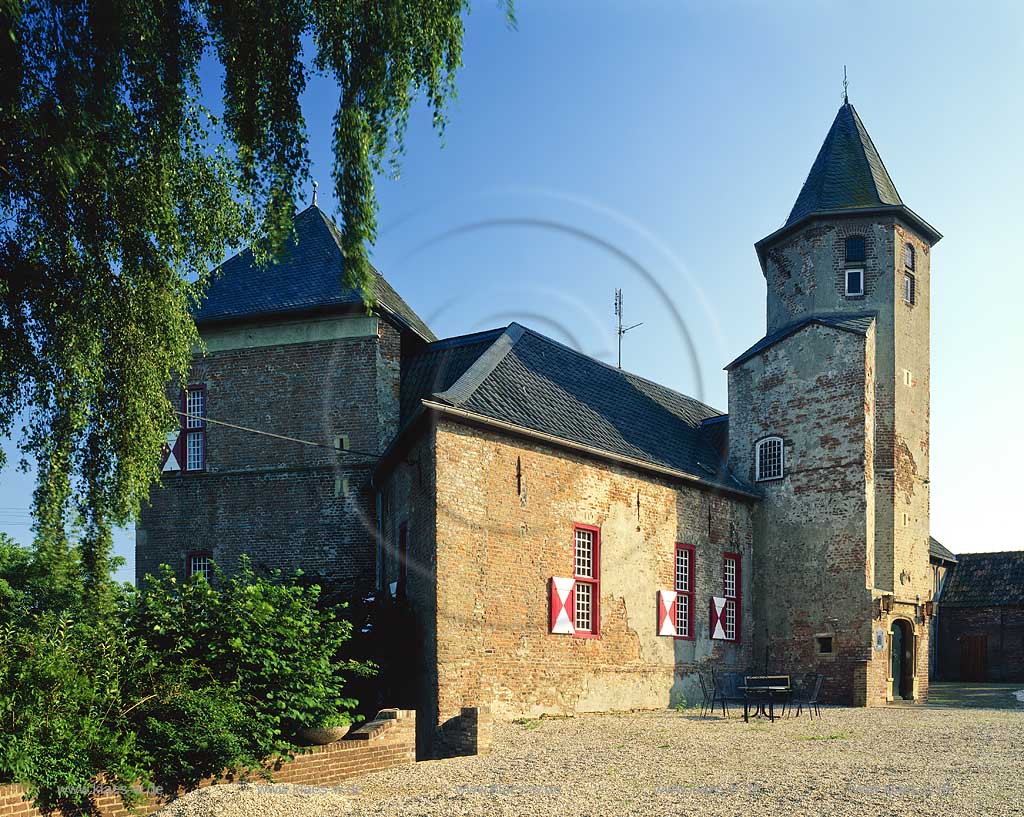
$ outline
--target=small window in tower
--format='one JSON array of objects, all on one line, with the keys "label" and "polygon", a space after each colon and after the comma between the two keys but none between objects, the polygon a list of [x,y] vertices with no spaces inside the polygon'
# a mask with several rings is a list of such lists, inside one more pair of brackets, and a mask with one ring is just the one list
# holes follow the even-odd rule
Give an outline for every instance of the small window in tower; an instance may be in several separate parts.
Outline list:
[{"label": "small window in tower", "polygon": [[755,477],[757,481],[763,481],[781,479],[784,475],[784,449],[782,437],[771,437],[759,441],[756,446]]},{"label": "small window in tower", "polygon": [[845,260],[846,264],[859,263],[863,264],[866,260],[866,250],[865,239],[861,236],[851,236],[846,239],[845,244]]},{"label": "small window in tower", "polygon": [[908,387],[913,387],[913,376],[911,371],[907,369],[903,369],[903,377],[904,385]]},{"label": "small window in tower", "polygon": [[912,305],[915,303],[916,291],[916,284],[915,275],[909,271],[905,271],[904,278],[904,292],[903,294],[904,300],[907,304]]},{"label": "small window in tower", "polygon": [[911,271],[915,269],[915,249],[910,243],[906,243],[904,249],[904,258],[905,268]]},{"label": "small window in tower", "polygon": [[833,651],[833,636],[818,636],[816,638],[818,646],[818,650],[819,654],[831,654]]},{"label": "small window in tower", "polygon": [[864,296],[864,272],[863,268],[849,268],[845,270],[846,284],[846,295],[849,297]]}]

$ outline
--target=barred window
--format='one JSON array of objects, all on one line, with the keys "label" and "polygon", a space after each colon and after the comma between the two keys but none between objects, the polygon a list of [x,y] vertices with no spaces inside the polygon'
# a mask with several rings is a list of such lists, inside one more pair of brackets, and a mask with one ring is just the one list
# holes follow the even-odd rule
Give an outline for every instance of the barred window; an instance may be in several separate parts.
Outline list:
[{"label": "barred window", "polygon": [[903,296],[906,303],[911,305],[915,303],[916,291],[916,283],[915,276],[909,272],[905,272],[904,277],[904,291]]},{"label": "barred window", "polygon": [[574,575],[575,581],[574,601],[575,625],[576,635],[583,637],[599,635],[599,606],[600,600],[599,577],[599,531],[595,528],[585,527],[576,525],[574,529]]},{"label": "barred window", "polygon": [[197,574],[203,576],[208,582],[212,575],[212,555],[208,552],[196,552],[189,554],[188,560],[188,567],[187,572],[189,577]]},{"label": "barred window", "polygon": [[676,637],[689,639],[694,637],[693,622],[693,612],[695,608],[695,549],[692,545],[676,544],[675,576],[676,606]]},{"label": "barred window", "polygon": [[862,263],[866,261],[866,248],[865,239],[861,236],[851,236],[845,239],[845,263]]},{"label": "barred window", "polygon": [[758,442],[756,446],[755,479],[761,481],[780,479],[784,476],[784,445],[781,437],[769,437]]}]

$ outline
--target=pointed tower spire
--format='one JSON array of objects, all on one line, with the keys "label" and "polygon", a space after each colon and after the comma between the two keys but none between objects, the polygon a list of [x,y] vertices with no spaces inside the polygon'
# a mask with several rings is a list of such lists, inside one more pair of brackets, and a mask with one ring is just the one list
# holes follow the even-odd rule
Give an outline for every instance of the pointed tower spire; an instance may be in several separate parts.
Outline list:
[{"label": "pointed tower spire", "polygon": [[837,114],[787,220],[788,225],[813,213],[888,205],[903,205],[902,200],[856,110],[848,101],[844,101]]}]

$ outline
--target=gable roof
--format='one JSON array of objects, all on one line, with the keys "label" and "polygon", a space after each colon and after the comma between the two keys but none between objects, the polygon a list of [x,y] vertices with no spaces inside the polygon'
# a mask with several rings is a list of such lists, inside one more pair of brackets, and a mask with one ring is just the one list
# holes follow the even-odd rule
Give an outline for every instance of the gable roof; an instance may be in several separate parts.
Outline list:
[{"label": "gable roof", "polygon": [[402,389],[403,421],[407,426],[424,400],[430,408],[536,436],[689,477],[729,491],[756,496],[752,490],[728,471],[715,445],[715,439],[701,427],[704,420],[721,417],[720,412],[692,398],[589,357],[515,322],[506,328],[432,343],[408,364],[409,379]]},{"label": "gable roof", "polygon": [[986,553],[965,553],[957,556],[958,562],[949,572],[942,594],[942,607],[1024,606],[1024,550]]},{"label": "gable roof", "polygon": [[[279,257],[262,265],[255,263],[251,249],[244,250],[226,261],[214,271],[204,299],[192,313],[197,324],[341,308],[362,308],[362,298],[359,292],[342,288],[343,261],[340,232],[327,215],[314,204],[296,215],[294,221],[294,235],[287,240]],[[380,274],[373,269],[378,307],[425,340],[432,341],[435,337],[428,327]]]},{"label": "gable roof", "polygon": [[728,371],[778,342],[811,324],[817,324],[861,335],[866,335],[868,330],[875,319],[875,313],[846,314],[816,316],[810,317],[776,331],[765,336],[724,367]]},{"label": "gable roof", "polygon": [[933,537],[929,537],[929,552],[930,558],[956,564],[957,558],[952,552]]},{"label": "gable roof", "polygon": [[786,222],[787,226],[813,213],[885,205],[903,205],[902,200],[876,148],[854,107],[846,101],[840,108],[822,145]]}]

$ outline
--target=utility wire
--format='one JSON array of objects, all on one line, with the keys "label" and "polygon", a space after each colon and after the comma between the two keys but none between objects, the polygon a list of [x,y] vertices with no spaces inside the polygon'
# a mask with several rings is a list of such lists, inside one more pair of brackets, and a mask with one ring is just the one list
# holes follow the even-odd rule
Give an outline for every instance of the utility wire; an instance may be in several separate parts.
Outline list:
[{"label": "utility wire", "polygon": [[250,433],[328,450],[338,454],[358,455],[380,460],[380,454],[350,449],[344,449],[325,444],[251,428],[223,421],[215,420],[205,416],[179,411],[174,412],[183,418],[200,420],[204,422]]}]

